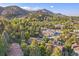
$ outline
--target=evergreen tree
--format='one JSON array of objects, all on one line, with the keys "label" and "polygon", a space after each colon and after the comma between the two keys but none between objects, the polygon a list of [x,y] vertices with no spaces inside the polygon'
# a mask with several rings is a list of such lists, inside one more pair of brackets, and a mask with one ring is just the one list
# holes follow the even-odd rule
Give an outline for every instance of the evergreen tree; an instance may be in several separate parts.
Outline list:
[{"label": "evergreen tree", "polygon": [[0,56],[5,56],[6,50],[5,43],[0,34]]},{"label": "evergreen tree", "polygon": [[9,47],[8,41],[10,40],[7,32],[5,30],[2,34],[3,43],[5,48],[5,52],[7,55],[8,45]]},{"label": "evergreen tree", "polygon": [[46,44],[49,40],[45,35],[42,40],[46,42]]},{"label": "evergreen tree", "polygon": [[30,52],[29,55],[32,56],[40,56],[40,51],[38,46],[38,42],[34,39],[33,38],[31,45],[29,47]]},{"label": "evergreen tree", "polygon": [[52,41],[50,39],[47,44],[46,51],[46,55],[49,56],[52,54],[53,48]]},{"label": "evergreen tree", "polygon": [[25,31],[25,35],[26,43],[30,37],[30,33],[27,31],[26,33]]},{"label": "evergreen tree", "polygon": [[41,56],[46,56],[46,46],[44,41],[41,41],[40,45],[39,46]]},{"label": "evergreen tree", "polygon": [[59,47],[55,47],[52,54],[54,56],[62,56],[62,53]]},{"label": "evergreen tree", "polygon": [[24,40],[22,40],[21,45],[21,47],[25,56],[29,56],[29,45],[28,47],[27,42],[26,44]]}]

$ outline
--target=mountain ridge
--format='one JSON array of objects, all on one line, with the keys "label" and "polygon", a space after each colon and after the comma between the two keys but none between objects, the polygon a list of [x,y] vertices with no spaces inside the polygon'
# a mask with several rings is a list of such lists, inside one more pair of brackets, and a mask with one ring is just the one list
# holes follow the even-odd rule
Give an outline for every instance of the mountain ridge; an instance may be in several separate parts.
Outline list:
[{"label": "mountain ridge", "polygon": [[46,9],[41,9],[34,11],[30,11],[22,8],[18,6],[7,6],[5,7],[0,7],[0,15],[6,17],[7,18],[11,18],[9,19],[16,17],[20,17],[30,14],[28,13],[39,14],[52,15],[58,15],[59,17],[59,15],[63,16],[63,14],[59,13],[61,14],[54,13]]}]

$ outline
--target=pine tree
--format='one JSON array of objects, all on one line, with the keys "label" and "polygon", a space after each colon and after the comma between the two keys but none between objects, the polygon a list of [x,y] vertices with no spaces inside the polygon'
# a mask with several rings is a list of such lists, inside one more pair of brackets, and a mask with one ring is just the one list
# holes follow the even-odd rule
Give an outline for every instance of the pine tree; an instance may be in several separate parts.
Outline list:
[{"label": "pine tree", "polygon": [[38,46],[38,42],[34,39],[33,38],[31,45],[29,47],[30,52],[29,55],[32,56],[40,56],[40,51]]},{"label": "pine tree", "polygon": [[59,47],[55,47],[52,54],[54,56],[62,56],[62,53]]},{"label": "pine tree", "polygon": [[22,40],[21,45],[21,47],[25,56],[29,56],[29,45],[28,47],[27,42],[26,44],[24,40]]},{"label": "pine tree", "polygon": [[5,51],[6,55],[7,54],[8,46],[8,41],[10,40],[7,32],[5,30],[2,34],[2,38],[4,43]]},{"label": "pine tree", "polygon": [[52,41],[50,39],[47,44],[46,51],[46,55],[49,56],[52,54],[53,48]]},{"label": "pine tree", "polygon": [[76,38],[75,35],[73,35],[67,40],[66,41],[64,45],[65,49],[65,51],[68,52],[64,55],[72,55],[73,50],[71,49],[72,43],[76,42]]},{"label": "pine tree", "polygon": [[41,56],[45,56],[46,54],[46,47],[44,45],[40,45],[39,47]]},{"label": "pine tree", "polygon": [[25,40],[25,35],[24,31],[21,31],[21,39],[24,40]]},{"label": "pine tree", "polygon": [[7,44],[10,39],[9,40],[9,36],[7,32],[5,30],[2,34],[2,36],[6,44]]},{"label": "pine tree", "polygon": [[5,43],[0,34],[0,56],[5,56],[6,50]]},{"label": "pine tree", "polygon": [[26,33],[25,31],[25,35],[26,43],[30,37],[30,33],[27,31]]}]

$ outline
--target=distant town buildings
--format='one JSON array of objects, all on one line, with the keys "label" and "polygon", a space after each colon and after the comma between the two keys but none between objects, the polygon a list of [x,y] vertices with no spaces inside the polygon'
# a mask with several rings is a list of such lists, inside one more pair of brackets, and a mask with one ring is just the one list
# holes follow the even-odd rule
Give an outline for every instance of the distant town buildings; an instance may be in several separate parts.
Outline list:
[{"label": "distant town buildings", "polygon": [[75,43],[71,45],[73,46],[71,48],[73,49],[74,53],[75,56],[79,56],[79,44]]},{"label": "distant town buildings", "polygon": [[59,29],[42,29],[41,31],[42,35],[47,37],[50,38],[50,39],[56,37],[54,36],[59,36],[61,34],[61,30]]}]

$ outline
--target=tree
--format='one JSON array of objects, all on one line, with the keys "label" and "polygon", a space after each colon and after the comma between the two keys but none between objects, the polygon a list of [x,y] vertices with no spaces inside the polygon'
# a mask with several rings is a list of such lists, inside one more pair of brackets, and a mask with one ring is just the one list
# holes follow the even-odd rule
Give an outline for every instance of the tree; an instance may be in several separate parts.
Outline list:
[{"label": "tree", "polygon": [[37,40],[33,39],[31,45],[29,47],[30,52],[29,53],[30,56],[40,56],[40,50],[39,49]]},{"label": "tree", "polygon": [[3,43],[5,48],[5,54],[7,54],[8,46],[9,45],[8,42],[10,40],[8,35],[6,31],[5,30],[2,34]]},{"label": "tree", "polygon": [[3,39],[1,38],[1,34],[0,36],[0,56],[5,56],[6,50],[5,44],[3,43],[5,43]]},{"label": "tree", "polygon": [[73,43],[77,41],[75,40],[77,40],[75,35],[72,35],[67,41],[66,39],[65,45],[64,43],[65,48],[71,48],[72,44]]},{"label": "tree", "polygon": [[22,39],[20,36],[20,32],[15,32],[14,37],[15,35],[14,42],[16,42],[20,44]]},{"label": "tree", "polygon": [[30,37],[30,33],[27,31],[26,33],[25,31],[25,35],[26,43]]},{"label": "tree", "polygon": [[46,42],[46,44],[49,40],[45,35],[42,40]]},{"label": "tree", "polygon": [[71,48],[72,44],[72,43],[76,42],[76,37],[77,36],[73,35],[67,40],[66,41],[64,45],[65,49],[64,53],[65,52],[67,52],[63,55],[72,55],[73,51]]},{"label": "tree", "polygon": [[46,55],[49,56],[52,54],[53,48],[52,41],[50,39],[47,44],[46,51]]},{"label": "tree", "polygon": [[2,21],[0,17],[0,33],[2,33],[4,29],[5,25],[4,24],[5,21],[3,19]]},{"label": "tree", "polygon": [[3,38],[7,45],[7,43],[8,43],[10,39],[8,34],[5,30],[2,34],[2,36]]},{"label": "tree", "polygon": [[54,56],[62,56],[62,53],[59,47],[55,47],[52,54]]},{"label": "tree", "polygon": [[25,35],[24,31],[21,31],[21,39],[24,40],[25,40]]},{"label": "tree", "polygon": [[29,56],[29,46],[24,42],[26,41],[22,40],[21,45],[21,47],[25,56]]},{"label": "tree", "polygon": [[43,40],[39,46],[41,56],[45,56],[46,54],[46,49],[45,42]]}]

